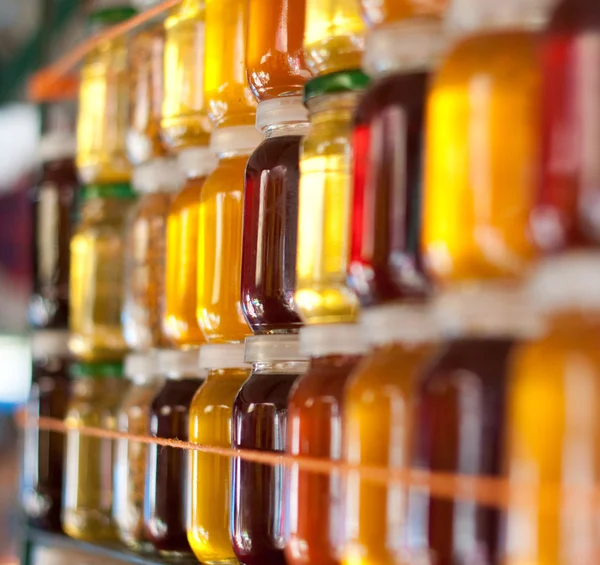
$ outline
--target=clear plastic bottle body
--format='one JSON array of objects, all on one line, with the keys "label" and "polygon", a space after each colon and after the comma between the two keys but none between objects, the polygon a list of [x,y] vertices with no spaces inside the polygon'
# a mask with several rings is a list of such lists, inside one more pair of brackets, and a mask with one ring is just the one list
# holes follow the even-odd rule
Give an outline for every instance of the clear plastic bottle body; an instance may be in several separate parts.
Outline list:
[{"label": "clear plastic bottle body", "polygon": [[207,341],[216,343],[233,342],[241,342],[251,333],[243,314],[240,295],[241,281],[241,251],[243,212],[243,197],[244,177],[248,154],[244,153],[222,157],[213,173],[208,177],[201,192],[198,219],[197,294],[196,309],[197,321]]},{"label": "clear plastic bottle body", "polygon": [[295,303],[305,323],[326,323],[353,322],[358,312],[358,299],[346,283],[349,246],[350,203],[352,190],[351,181],[351,119],[358,100],[358,93],[342,93],[319,96],[308,101],[311,126],[309,135],[303,140],[300,157],[299,207]]},{"label": "clear plastic bottle body", "polygon": [[254,125],[255,118],[256,102],[248,85],[245,62],[245,56],[247,40],[248,8],[247,0],[206,0],[206,45],[204,79],[205,98],[208,114],[215,127],[222,127]]},{"label": "clear plastic bottle body", "polygon": [[81,218],[71,241],[70,297],[70,327],[71,331],[70,346],[72,352],[82,360],[91,361],[120,359],[127,349],[121,322],[121,312],[123,304],[124,278],[124,228],[127,215],[135,200],[135,195],[128,184],[84,187]]},{"label": "clear plastic bottle body", "polygon": [[208,118],[204,90],[205,40],[205,18],[204,3],[199,0],[183,0],[178,6],[174,7],[165,22],[164,75],[165,85],[162,106],[161,135],[166,145],[172,150],[178,150],[187,147],[208,145],[212,126]]},{"label": "clear plastic bottle body", "polygon": [[86,184],[127,182],[131,174],[131,166],[127,156],[126,141],[128,126],[129,92],[129,75],[127,65],[127,57],[128,41],[124,35],[100,45],[85,58],[80,73],[79,108],[77,127],[77,150],[76,163],[80,179]]},{"label": "clear plastic bottle body", "polygon": [[427,265],[433,275],[442,283],[454,283],[471,279],[514,278],[522,275],[533,253],[527,227],[536,189],[539,152],[539,117],[540,73],[537,56],[538,38],[534,32],[515,30],[494,31],[468,36],[457,44],[444,61],[435,76],[429,97],[427,114],[423,244]]},{"label": "clear plastic bottle body", "polygon": [[[194,450],[191,454],[191,518],[188,533],[188,540],[196,557],[203,563],[237,564],[229,533],[230,517],[231,489],[230,481],[231,459]],[[230,448],[231,444],[232,408],[235,397],[249,375],[249,369],[233,368],[210,371],[205,382],[194,396],[190,410],[190,441],[199,444]]]},{"label": "clear plastic bottle body", "polygon": [[157,347],[167,347],[168,341],[164,335],[162,322],[165,309],[165,287],[167,244],[166,239],[167,219],[174,197],[171,192],[158,192],[141,195],[133,207],[127,219],[125,230],[125,245],[124,300],[122,314],[124,338],[130,348],[144,350]]},{"label": "clear plastic bottle body", "polygon": [[362,55],[364,48],[365,25],[361,17],[359,3],[352,0],[306,0],[306,14],[303,45],[306,64],[314,75],[322,75],[350,69],[360,68]]},{"label": "clear plastic bottle body", "polygon": [[304,60],[303,43],[305,16],[305,0],[249,0],[248,33],[246,52],[246,68],[250,89],[259,102],[278,97],[300,95],[304,84],[311,76]]},{"label": "clear plastic bottle body", "polygon": [[[89,541],[115,541],[117,536],[112,517],[113,491],[113,478],[112,474],[115,452],[113,440],[80,434],[75,428],[67,431],[66,442],[65,469],[62,526],[66,534],[74,538]],[[116,426],[116,414],[120,400],[127,389],[129,383],[122,378],[87,375],[74,378],[71,389],[71,398],[67,409],[66,424],[73,426],[83,426],[114,430]],[[94,372],[93,364],[89,364]]]}]

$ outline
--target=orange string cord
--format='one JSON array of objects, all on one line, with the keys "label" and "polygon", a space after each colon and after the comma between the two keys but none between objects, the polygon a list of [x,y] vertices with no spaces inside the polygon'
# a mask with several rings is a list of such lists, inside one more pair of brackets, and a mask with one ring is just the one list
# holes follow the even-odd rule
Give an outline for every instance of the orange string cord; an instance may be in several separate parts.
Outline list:
[{"label": "orange string cord", "polygon": [[28,83],[28,96],[31,101],[37,102],[50,101],[75,96],[77,81],[71,72],[83,59],[89,53],[99,45],[104,42],[115,38],[131,31],[181,2],[181,0],[163,0],[161,3],[119,24],[113,26],[94,35],[66,53],[50,66],[44,68],[33,74]]},{"label": "orange string cord", "polygon": [[506,478],[501,478],[434,472],[416,469],[403,469],[353,464],[321,458],[272,453],[249,449],[237,449],[203,445],[181,440],[131,434],[124,432],[70,424],[60,419],[42,417],[28,419],[22,411],[16,419],[22,427],[37,427],[42,430],[64,433],[75,430],[83,435],[112,440],[125,439],[129,441],[195,451],[229,457],[237,457],[245,461],[274,466],[292,466],[302,471],[323,474],[359,474],[362,480],[383,486],[396,483],[422,491],[433,497],[452,500],[457,499],[473,501],[481,505],[508,510],[516,507],[534,509],[541,515],[550,515],[596,511],[600,508],[600,488],[596,485],[553,485],[510,481]]}]

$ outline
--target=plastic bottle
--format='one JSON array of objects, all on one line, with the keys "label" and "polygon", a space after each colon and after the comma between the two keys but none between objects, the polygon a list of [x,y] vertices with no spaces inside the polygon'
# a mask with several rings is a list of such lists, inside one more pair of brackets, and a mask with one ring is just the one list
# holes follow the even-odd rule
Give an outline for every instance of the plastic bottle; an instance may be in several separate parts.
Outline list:
[{"label": "plastic bottle", "polygon": [[299,97],[290,97],[283,99],[276,99],[260,103],[257,112],[257,127],[266,137],[250,156],[246,167],[241,273],[241,302],[245,318],[255,334],[297,331],[301,324],[299,314],[295,311],[294,294],[296,275],[296,252],[298,216],[299,151],[302,138],[308,131],[306,112]]},{"label": "plastic bottle", "polygon": [[211,138],[211,149],[218,155],[219,161],[216,169],[207,179],[201,192],[198,224],[197,295],[196,311],[198,323],[209,343],[241,342],[250,332],[242,311],[240,295],[242,224],[244,175],[248,157],[260,142],[261,137],[252,126],[216,129]]},{"label": "plastic bottle", "polygon": [[181,151],[178,156],[180,168],[187,174],[187,182],[171,204],[167,221],[167,246],[165,292],[165,311],[163,319],[163,335],[179,347],[186,348],[202,345],[206,340],[196,318],[198,241],[200,197],[206,178],[216,167],[216,158],[208,147],[193,147]]},{"label": "plastic bottle", "polygon": [[369,80],[362,72],[356,70],[337,73],[315,79],[306,84],[304,98],[309,111],[310,132],[301,145],[298,236],[295,303],[305,323],[344,323],[354,321],[358,311],[358,299],[346,283],[346,277],[349,249],[352,151],[351,146],[351,126],[352,116],[361,93]]},{"label": "plastic bottle", "polygon": [[451,0],[361,0],[362,14],[369,26],[376,26],[415,18],[430,17],[439,18],[443,16],[448,5],[453,1]]},{"label": "plastic bottle", "polygon": [[165,287],[167,244],[166,239],[167,217],[176,193],[183,185],[184,177],[175,161],[163,158],[153,160],[135,168],[132,181],[133,188],[140,196],[129,213],[125,228],[125,246],[124,301],[122,313],[123,333],[128,346],[134,349],[144,350],[169,345],[163,333],[162,322],[165,310]]},{"label": "plastic bottle", "polygon": [[[229,458],[192,450],[191,455],[191,492],[190,525],[188,529],[188,540],[198,560],[204,563],[237,564],[229,535],[231,490],[230,478],[231,462]],[[199,364],[201,369],[208,370],[207,379],[194,396],[190,410],[190,441],[203,445],[231,447],[232,407],[236,394],[250,375],[250,366],[244,362],[244,344],[220,344],[216,345],[204,345],[200,350]]]}]

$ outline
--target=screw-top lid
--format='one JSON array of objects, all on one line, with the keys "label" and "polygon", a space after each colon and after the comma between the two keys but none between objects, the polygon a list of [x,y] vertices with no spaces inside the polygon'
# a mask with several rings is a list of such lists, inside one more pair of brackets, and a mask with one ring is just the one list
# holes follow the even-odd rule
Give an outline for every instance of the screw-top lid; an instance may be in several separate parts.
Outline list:
[{"label": "screw-top lid", "polygon": [[262,142],[262,135],[252,126],[235,126],[231,127],[216,129],[211,133],[210,146],[211,150],[218,155],[223,155],[229,153],[250,154]]},{"label": "screw-top lid", "polygon": [[152,381],[157,379],[158,377],[156,358],[155,354],[145,352],[147,353],[132,353],[126,356],[124,367],[124,373],[127,378],[137,383]]},{"label": "screw-top lid", "polygon": [[367,351],[367,344],[360,326],[357,324],[324,324],[322,325],[309,325],[305,326],[300,329],[300,352],[309,357],[319,357],[333,355],[361,355]]},{"label": "screw-top lid", "polygon": [[216,168],[218,161],[216,154],[211,148],[202,146],[196,147],[188,147],[180,151],[177,155],[177,160],[179,168],[186,176],[191,178],[207,176]]},{"label": "screw-top lid", "polygon": [[430,70],[439,60],[448,43],[443,24],[441,20],[436,18],[414,18],[404,21],[393,22],[376,27],[367,34],[365,49],[363,56],[363,68],[368,75],[374,76],[395,71]]},{"label": "screw-top lid", "polygon": [[73,378],[124,378],[123,363],[119,361],[103,362],[81,362],[73,363],[70,368],[71,374]]},{"label": "screw-top lid", "polygon": [[132,199],[137,197],[137,195],[133,190],[129,183],[116,183],[112,184],[100,184],[86,185],[82,187],[80,198],[83,201],[94,199]]},{"label": "screw-top lid", "polygon": [[301,96],[291,96],[289,97],[282,97],[276,98],[259,103],[256,112],[256,129],[261,132],[269,126],[291,123],[304,123],[308,124],[308,113]]},{"label": "screw-top lid", "polygon": [[185,181],[185,177],[176,160],[171,158],[158,158],[138,166],[134,169],[132,177],[132,186],[134,190],[140,193],[175,192],[179,190]]},{"label": "screw-top lid", "polygon": [[188,377],[201,377],[205,375],[206,371],[199,370],[198,361],[198,349],[183,350],[167,349],[157,351],[157,361],[159,374],[168,378],[173,379]]},{"label": "screw-top lid", "polygon": [[306,361],[308,357],[300,352],[300,343],[298,335],[262,335],[245,338],[245,359],[246,363],[265,362]]},{"label": "screw-top lid", "polygon": [[249,365],[244,361],[245,348],[244,344],[211,344],[202,346],[201,345],[199,357],[199,368],[209,370],[218,369],[224,369],[245,368],[249,369]]},{"label": "screw-top lid", "polygon": [[71,354],[68,346],[69,336],[69,332],[65,330],[40,330],[34,332],[31,337],[32,351],[32,355],[34,359],[52,356],[70,358]]},{"label": "screw-top lid", "polygon": [[93,28],[109,26],[120,23],[129,19],[137,14],[137,10],[123,1],[114,2],[105,0],[103,0],[103,6],[90,13],[87,19],[88,25]]},{"label": "screw-top lid", "polygon": [[413,344],[420,343],[430,343],[436,341],[439,335],[437,321],[433,315],[431,306],[425,303],[416,304],[393,304],[368,308],[361,313],[360,322],[363,337],[371,346],[379,346],[397,343]]},{"label": "screw-top lid", "polygon": [[369,78],[365,73],[358,69],[342,71],[324,75],[310,80],[305,84],[303,99],[305,103],[312,98],[326,94],[330,94],[343,92],[360,91],[364,90],[369,84]]},{"label": "screw-top lid", "polygon": [[72,133],[64,131],[54,131],[43,135],[40,141],[39,148],[39,157],[41,162],[49,162],[64,159],[74,158],[76,151],[76,138]]}]

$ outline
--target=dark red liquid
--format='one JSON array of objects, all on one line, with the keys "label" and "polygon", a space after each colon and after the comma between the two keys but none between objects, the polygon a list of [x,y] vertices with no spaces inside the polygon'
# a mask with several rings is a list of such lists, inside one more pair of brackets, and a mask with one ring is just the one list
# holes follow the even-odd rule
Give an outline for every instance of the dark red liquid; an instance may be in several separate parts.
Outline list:
[{"label": "dark red liquid", "polygon": [[[242,565],[285,565],[284,550],[284,468],[242,461],[236,458],[233,462],[232,477],[232,500],[231,529],[234,553]],[[284,453],[286,448],[287,402],[290,390],[299,375],[289,373],[263,373],[252,375],[241,388],[234,402],[232,416],[232,447]]]},{"label": "dark red liquid", "polygon": [[244,200],[244,224],[242,248],[241,301],[245,317],[254,334],[260,334],[295,331],[302,325],[299,315],[295,312],[293,299],[295,286],[298,209],[299,153],[301,136],[286,135],[266,139],[252,154],[247,163]]},{"label": "dark red liquid", "polygon": [[[179,554],[191,552],[187,539],[188,485],[188,454],[186,450],[154,445],[148,445],[148,462],[146,474],[146,485],[144,515],[145,532],[150,542],[161,552]],[[167,380],[162,388],[152,402],[150,420],[150,433],[156,437],[178,439],[187,442],[189,435],[189,412],[191,400],[203,381],[198,378],[187,378],[179,380]]]},{"label": "dark red liquid", "polygon": [[600,244],[600,169],[598,156],[600,152],[600,40],[600,3],[595,0],[568,0],[561,2],[555,11],[542,41],[542,161],[540,198],[532,216],[532,228],[535,241],[543,250],[554,250]]},{"label": "dark red liquid", "polygon": [[[38,528],[55,531],[61,531],[61,521],[64,449],[65,438],[64,434],[27,426],[25,430],[22,494],[23,507],[31,525]],[[46,356],[34,360],[32,368],[32,384],[27,407],[27,418],[35,419],[42,417],[64,419],[67,409],[69,385],[69,362],[66,358],[58,356]]]},{"label": "dark red liquid", "polygon": [[[288,444],[287,451],[293,455],[328,458],[334,460],[340,460],[342,452],[343,434],[342,424],[344,389],[350,374],[361,358],[357,356],[328,356],[312,360],[308,372],[299,379],[291,392],[288,408]],[[286,494],[289,498],[289,540],[286,545],[286,557],[288,565],[338,565],[340,561],[340,550],[343,544],[343,532],[344,514],[342,478],[339,474],[325,475],[293,469],[287,472],[294,475],[293,480],[286,481]]]},{"label": "dark red liquid", "polygon": [[[485,476],[498,476],[502,474],[502,453],[504,436],[507,365],[513,342],[507,339],[464,339],[450,342],[424,374],[417,399],[416,466],[438,472]],[[433,498],[417,494],[411,504],[412,527],[425,529],[421,537],[428,540],[431,551],[435,554],[434,565],[467,565],[472,563],[501,564],[499,538],[502,516],[499,510],[467,501]],[[428,523],[420,523],[419,516],[425,516]]]},{"label": "dark red liquid", "polygon": [[75,203],[75,193],[78,183],[73,159],[62,159],[45,163],[40,181],[32,192],[33,222],[32,256],[33,260],[33,289],[28,310],[30,324],[36,328],[68,329],[68,310],[70,247],[71,229]]},{"label": "dark red liquid", "polygon": [[354,193],[352,209],[351,243],[349,273],[349,284],[356,290],[363,306],[373,305],[401,299],[422,298],[428,294],[428,283],[424,274],[420,251],[423,125],[428,76],[425,72],[384,77],[367,90],[357,109],[353,134],[354,154]]}]

